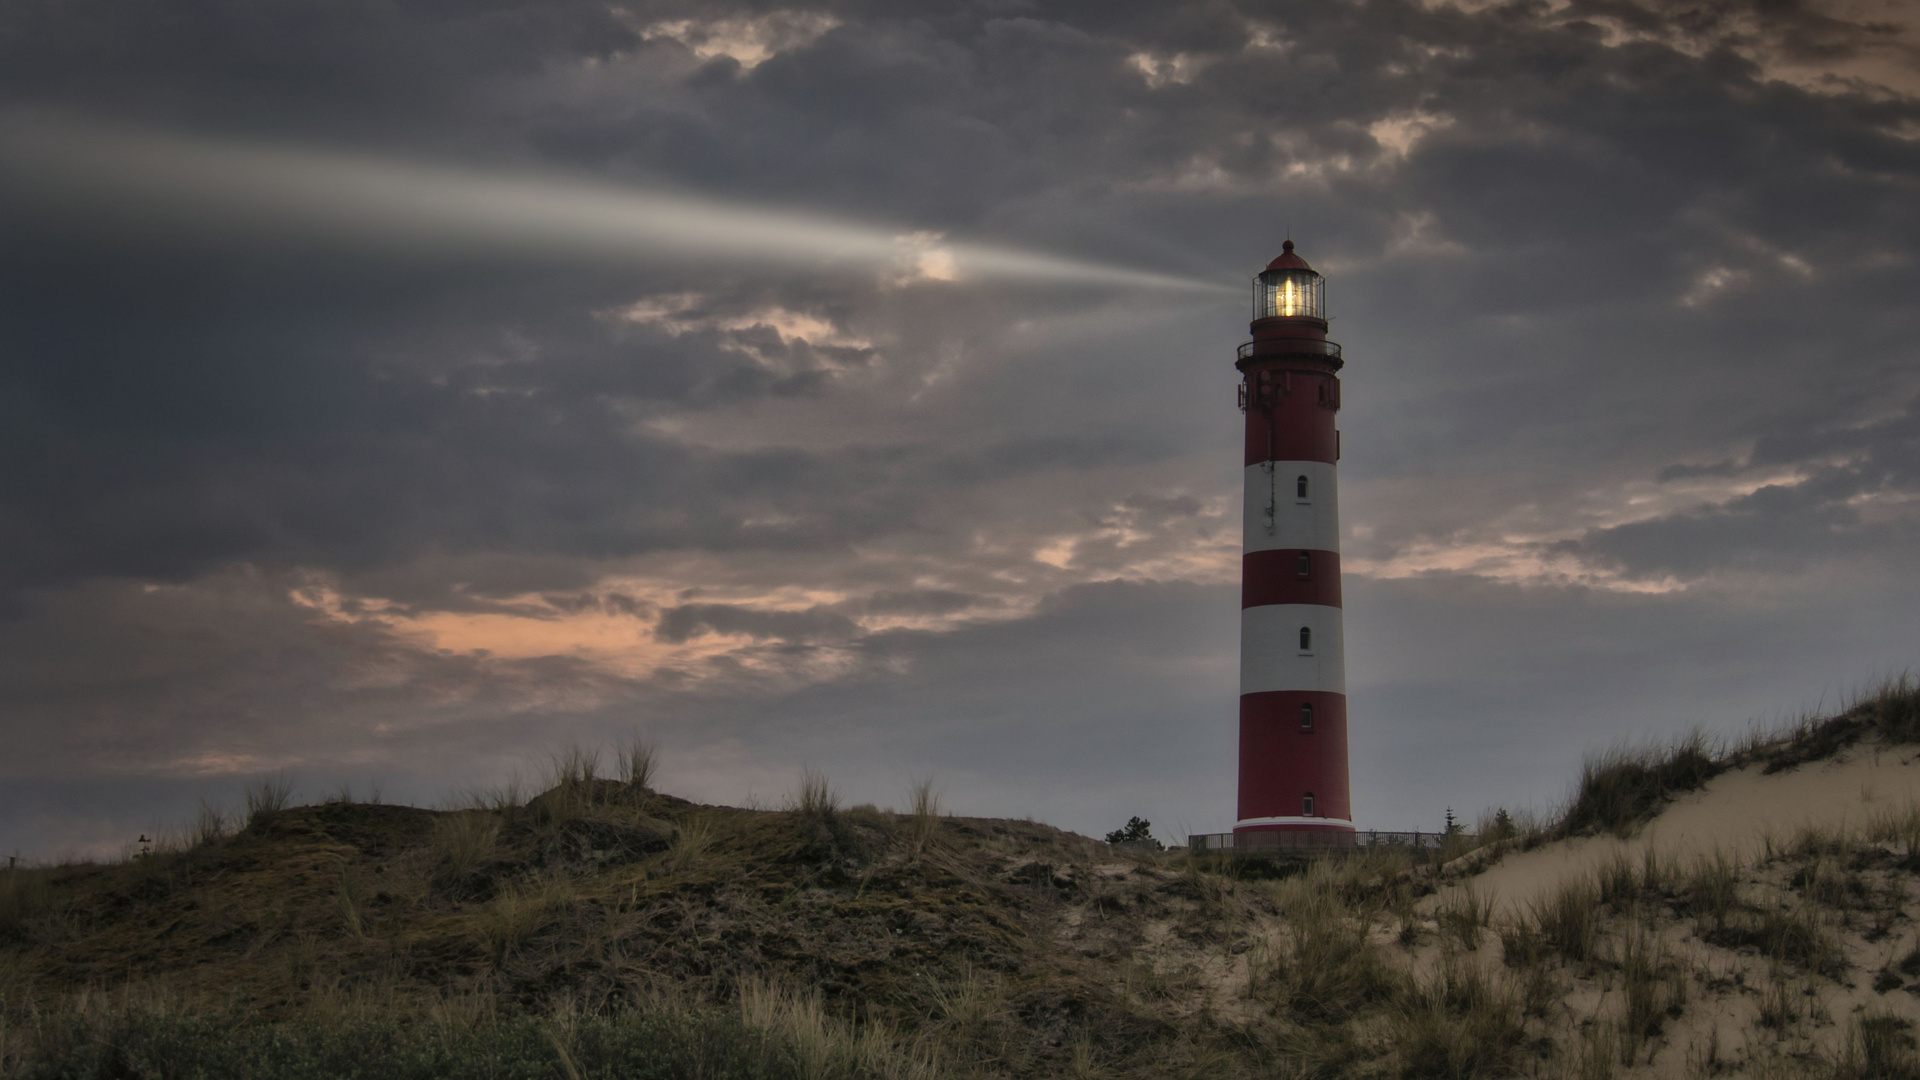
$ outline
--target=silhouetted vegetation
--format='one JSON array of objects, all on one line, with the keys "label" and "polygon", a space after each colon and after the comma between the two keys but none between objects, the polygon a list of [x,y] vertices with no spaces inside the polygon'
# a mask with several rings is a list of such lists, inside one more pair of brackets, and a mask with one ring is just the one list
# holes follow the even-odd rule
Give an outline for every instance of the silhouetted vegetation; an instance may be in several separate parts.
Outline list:
[{"label": "silhouetted vegetation", "polygon": [[1159,842],[1150,834],[1151,822],[1134,815],[1121,829],[1110,832],[1104,837],[1107,844],[1140,844],[1159,848]]},{"label": "silhouetted vegetation", "polygon": [[1827,759],[1871,736],[1888,745],[1920,744],[1920,684],[1906,676],[1887,680],[1833,717],[1803,720],[1777,735],[1758,737],[1742,746],[1719,752],[1697,733],[1670,744],[1641,748],[1617,747],[1585,762],[1574,796],[1551,833],[1556,836],[1628,830],[1656,814],[1677,795],[1697,790],[1726,770],[1758,763],[1766,774]]},{"label": "silhouetted vegetation", "polygon": [[[844,804],[826,777],[808,769],[778,811],[700,805],[657,792],[658,758],[643,742],[622,748],[608,777],[592,752],[561,753],[531,798],[512,785],[439,811],[355,801],[345,789],[316,806],[295,806],[285,779],[254,785],[240,814],[206,805],[188,827],[123,862],[22,868],[0,876],[0,1077],[707,1077],[716,1080],[937,1080],[944,1077],[1605,1077],[1659,1060],[1665,1073],[1911,1077],[1920,1058],[1906,1022],[1871,1008],[1835,1017],[1822,1002],[1847,985],[1885,994],[1920,992],[1920,929],[1906,912],[1920,864],[1920,809],[1893,807],[1845,831],[1802,830],[1754,852],[1721,852],[1683,864],[1643,848],[1566,878],[1534,904],[1504,907],[1461,876],[1483,859],[1577,833],[1625,833],[1726,768],[1813,760],[1823,749],[1914,737],[1914,686],[1901,680],[1831,718],[1721,754],[1697,738],[1655,751],[1616,751],[1588,763],[1566,815],[1550,822],[1499,812],[1431,854],[1390,847],[1274,863],[1149,849],[1150,823],[1136,817],[1102,844],[1033,823],[947,816],[929,778],[912,783],[904,812]],[[1688,1012],[1707,999],[1748,1025],[1741,1048],[1679,1043]]]}]

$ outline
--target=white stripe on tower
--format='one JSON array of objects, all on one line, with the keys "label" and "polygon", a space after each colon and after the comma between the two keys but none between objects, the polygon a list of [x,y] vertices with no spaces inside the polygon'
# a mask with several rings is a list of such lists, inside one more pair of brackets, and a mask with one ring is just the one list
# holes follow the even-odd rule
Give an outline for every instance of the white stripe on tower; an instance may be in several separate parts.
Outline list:
[{"label": "white stripe on tower", "polygon": [[[1343,611],[1338,607],[1304,604],[1278,604],[1243,608],[1242,636],[1241,694],[1297,690],[1344,694]],[[1301,629],[1309,630],[1310,639],[1306,648],[1301,648]]]},{"label": "white stripe on tower", "polygon": [[[1257,462],[1244,468],[1244,550],[1248,552],[1279,549],[1339,551],[1336,465],[1317,461]],[[1298,495],[1302,476],[1308,481],[1306,498]]]}]

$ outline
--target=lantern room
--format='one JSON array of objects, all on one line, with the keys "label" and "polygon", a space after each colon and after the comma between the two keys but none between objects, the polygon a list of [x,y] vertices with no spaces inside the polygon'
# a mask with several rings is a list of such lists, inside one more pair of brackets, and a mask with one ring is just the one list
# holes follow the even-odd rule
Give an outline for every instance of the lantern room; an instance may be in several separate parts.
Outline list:
[{"label": "lantern room", "polygon": [[1253,303],[1253,320],[1278,317],[1287,318],[1307,318],[1326,322],[1324,279],[1306,261],[1295,253],[1292,240],[1284,242],[1282,255],[1275,259],[1254,280]]}]

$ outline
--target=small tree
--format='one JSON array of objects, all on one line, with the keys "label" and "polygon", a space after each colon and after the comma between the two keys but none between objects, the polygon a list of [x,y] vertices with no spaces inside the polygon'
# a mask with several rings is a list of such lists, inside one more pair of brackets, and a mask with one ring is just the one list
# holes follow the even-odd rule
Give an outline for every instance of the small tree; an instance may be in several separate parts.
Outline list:
[{"label": "small tree", "polygon": [[1491,839],[1498,841],[1512,838],[1517,833],[1517,828],[1509,812],[1503,807],[1498,809],[1491,825]]},{"label": "small tree", "polygon": [[1108,844],[1133,843],[1142,843],[1150,845],[1157,851],[1163,846],[1150,835],[1150,821],[1135,816],[1130,818],[1124,828],[1107,834],[1105,839]]}]

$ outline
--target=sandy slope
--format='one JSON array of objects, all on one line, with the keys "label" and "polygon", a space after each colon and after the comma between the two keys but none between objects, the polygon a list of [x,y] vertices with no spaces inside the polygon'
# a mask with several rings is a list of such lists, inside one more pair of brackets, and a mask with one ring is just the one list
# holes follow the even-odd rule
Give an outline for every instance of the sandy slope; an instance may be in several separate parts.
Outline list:
[{"label": "sandy slope", "polygon": [[[1747,948],[1710,943],[1705,923],[1659,901],[1643,909],[1660,947],[1688,972],[1689,998],[1623,1075],[1680,1079],[1720,1074],[1833,1077],[1859,1017],[1884,1016],[1908,1025],[1900,1039],[1920,1030],[1920,985],[1910,972],[1887,986],[1886,975],[1910,954],[1920,954],[1920,907],[1910,871],[1890,866],[1891,855],[1874,859],[1828,860],[1828,873],[1851,876],[1864,891],[1822,909],[1819,922],[1844,956],[1844,974],[1825,979]],[[1740,901],[1751,915],[1797,907],[1809,895],[1801,879],[1810,865],[1805,854],[1786,854],[1795,835],[1807,828],[1859,836],[1876,817],[1906,814],[1920,805],[1920,748],[1862,745],[1832,758],[1768,775],[1757,765],[1730,771],[1676,801],[1626,841],[1608,835],[1555,842],[1521,854],[1474,853],[1448,869],[1453,882],[1423,906],[1429,915],[1467,886],[1493,903],[1497,918],[1529,921],[1528,912],[1563,884],[1584,877],[1590,880],[1622,854],[1637,868],[1649,846],[1669,868],[1683,869],[1719,851],[1734,857],[1740,867]],[[1602,963],[1564,966],[1564,1043],[1573,1047],[1581,1030],[1598,1031],[1587,1018],[1615,1018],[1622,1008],[1617,971]],[[1789,1020],[1768,1022],[1763,1014],[1769,1000],[1785,1004]],[[1618,937],[1629,924],[1613,909],[1606,932]],[[1615,957],[1621,946],[1617,939],[1600,947],[1602,957]],[[1490,854],[1495,861],[1474,873],[1474,861]]]},{"label": "sandy slope", "polygon": [[1856,827],[1875,815],[1920,805],[1920,749],[1857,748],[1834,758],[1766,776],[1758,765],[1731,771],[1713,779],[1701,790],[1681,797],[1627,842],[1608,836],[1560,841],[1529,852],[1509,855],[1471,879],[1476,890],[1507,912],[1521,911],[1571,875],[1591,874],[1623,850],[1635,858],[1649,843],[1662,855],[1686,861],[1718,849],[1749,858],[1767,836],[1783,839],[1807,824],[1830,830],[1840,826]]}]

